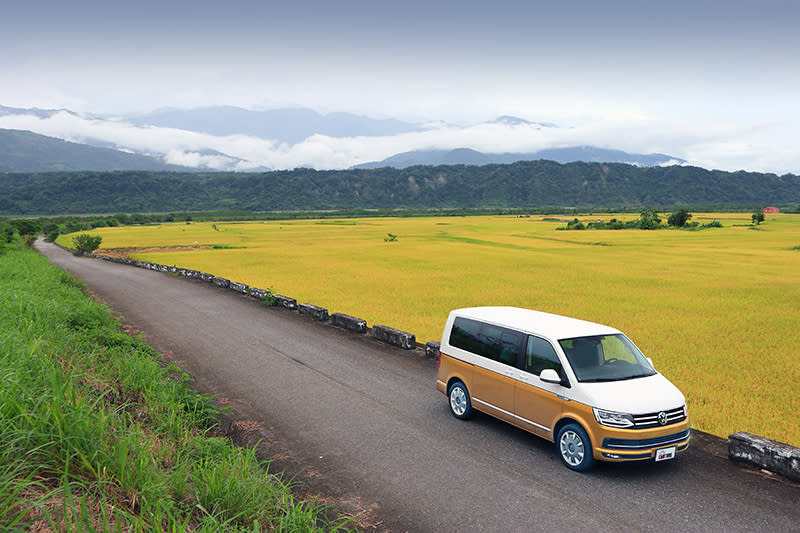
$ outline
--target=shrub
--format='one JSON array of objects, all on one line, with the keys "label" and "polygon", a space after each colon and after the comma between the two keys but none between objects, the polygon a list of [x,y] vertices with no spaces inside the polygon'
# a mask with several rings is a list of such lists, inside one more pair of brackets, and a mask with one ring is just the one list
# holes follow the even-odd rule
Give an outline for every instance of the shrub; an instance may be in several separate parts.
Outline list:
[{"label": "shrub", "polygon": [[576,218],[573,219],[573,220],[567,223],[567,229],[570,230],[584,230],[586,229],[585,225]]},{"label": "shrub", "polygon": [[278,305],[279,301],[271,287],[266,289],[266,297],[265,295],[264,303],[266,306],[273,307]]},{"label": "shrub", "polygon": [[73,237],[73,244],[76,250],[77,251],[83,253],[90,253],[96,250],[100,246],[102,239],[101,235],[95,236],[83,233]]}]

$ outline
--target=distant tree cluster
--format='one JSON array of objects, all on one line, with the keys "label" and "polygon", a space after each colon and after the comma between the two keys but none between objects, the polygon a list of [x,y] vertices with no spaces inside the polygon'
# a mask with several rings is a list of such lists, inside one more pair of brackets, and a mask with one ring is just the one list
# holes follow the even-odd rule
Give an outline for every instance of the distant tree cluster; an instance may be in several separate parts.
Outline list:
[{"label": "distant tree cluster", "polygon": [[607,222],[599,221],[595,221],[585,224],[576,218],[568,222],[566,226],[558,229],[562,230],[609,229],[613,230],[630,229],[653,230],[669,227],[692,229],[699,228],[713,228],[722,227],[721,223],[717,221],[701,225],[696,222],[689,222],[693,215],[685,209],[681,208],[667,216],[667,225],[662,224],[662,220],[656,210],[650,209],[642,210],[638,219],[623,222],[613,218]]}]

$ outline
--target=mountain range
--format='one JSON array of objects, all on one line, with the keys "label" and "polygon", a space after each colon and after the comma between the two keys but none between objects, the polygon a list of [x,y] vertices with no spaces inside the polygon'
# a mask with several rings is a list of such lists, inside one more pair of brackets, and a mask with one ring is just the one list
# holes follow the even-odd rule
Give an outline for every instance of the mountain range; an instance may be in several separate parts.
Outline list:
[{"label": "mountain range", "polygon": [[470,129],[493,128],[485,137],[498,129],[545,133],[563,131],[556,124],[530,121],[512,116],[502,116],[489,122],[468,126],[414,123],[388,118],[377,119],[348,113],[322,113],[306,108],[291,108],[257,111],[228,106],[184,110],[168,109],[145,114],[118,116],[79,114],[66,109],[28,109],[0,106],[0,143],[0,172],[31,172],[65,170],[184,170],[259,171],[304,167],[324,169],[395,167],[450,164],[475,165],[545,159],[564,163],[576,161],[630,163],[641,167],[684,163],[683,159],[663,154],[639,154],[592,146],[561,147],[528,152],[482,152],[469,147],[443,149],[423,147],[399,152],[371,160],[369,153],[387,152],[387,146],[431,145],[433,138],[449,140]]},{"label": "mountain range", "polygon": [[167,164],[161,159],[114,149],[104,148],[70,142],[55,138],[36,134],[28,131],[0,129],[0,172],[40,172],[89,170],[100,171],[125,170],[172,171],[190,171],[187,167]]},{"label": "mountain range", "polygon": [[357,165],[355,168],[377,168],[384,167],[405,168],[417,165],[467,165],[510,164],[518,161],[531,160],[549,160],[561,163],[578,162],[605,162],[626,163],[638,166],[654,166],[685,163],[685,160],[662,154],[631,154],[623,151],[606,149],[590,146],[579,146],[577,147],[555,148],[526,153],[484,153],[466,148],[451,150],[417,150],[394,155],[381,161]]},{"label": "mountain range", "polygon": [[291,145],[298,143],[316,134],[334,137],[387,136],[421,130],[419,125],[392,119],[376,119],[343,112],[324,114],[305,108],[289,108],[259,111],[230,106],[221,106],[186,110],[172,109],[161,110],[146,114],[128,116],[123,118],[134,125],[165,127],[205,133],[217,136],[222,136],[242,134],[265,139],[271,139]]}]

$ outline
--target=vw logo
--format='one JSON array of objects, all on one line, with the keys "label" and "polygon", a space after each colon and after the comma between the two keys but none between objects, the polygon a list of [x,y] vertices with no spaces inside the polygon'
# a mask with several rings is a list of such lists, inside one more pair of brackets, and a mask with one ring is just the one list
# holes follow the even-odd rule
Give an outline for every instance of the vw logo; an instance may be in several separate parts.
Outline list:
[{"label": "vw logo", "polygon": [[658,420],[661,425],[666,425],[668,421],[666,412],[661,411],[658,415]]}]

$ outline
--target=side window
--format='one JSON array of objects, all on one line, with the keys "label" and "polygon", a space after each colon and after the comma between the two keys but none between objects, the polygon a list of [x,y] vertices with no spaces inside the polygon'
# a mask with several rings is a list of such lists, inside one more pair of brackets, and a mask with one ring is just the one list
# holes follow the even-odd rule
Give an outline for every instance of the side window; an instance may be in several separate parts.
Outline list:
[{"label": "side window", "polygon": [[477,354],[482,354],[483,348],[483,344],[479,337],[481,323],[476,321],[463,318],[457,317],[454,322],[451,332],[449,343],[454,346],[471,352]]},{"label": "side window", "polygon": [[511,366],[516,366],[521,344],[522,334],[514,331],[469,319],[457,317],[454,322],[449,341],[451,345]]},{"label": "side window", "polygon": [[515,331],[505,330],[501,334],[501,350],[499,360],[504,363],[514,366],[516,366],[519,353],[520,353],[520,345],[521,335]]},{"label": "side window", "polygon": [[554,349],[550,343],[544,339],[529,335],[527,345],[524,370],[538,376],[544,369],[554,369],[559,375],[563,377],[562,366]]},{"label": "side window", "polygon": [[502,332],[501,328],[491,325],[483,324],[481,331],[481,338],[484,344],[484,351],[480,354],[495,360],[501,360],[502,344],[501,336]]}]

